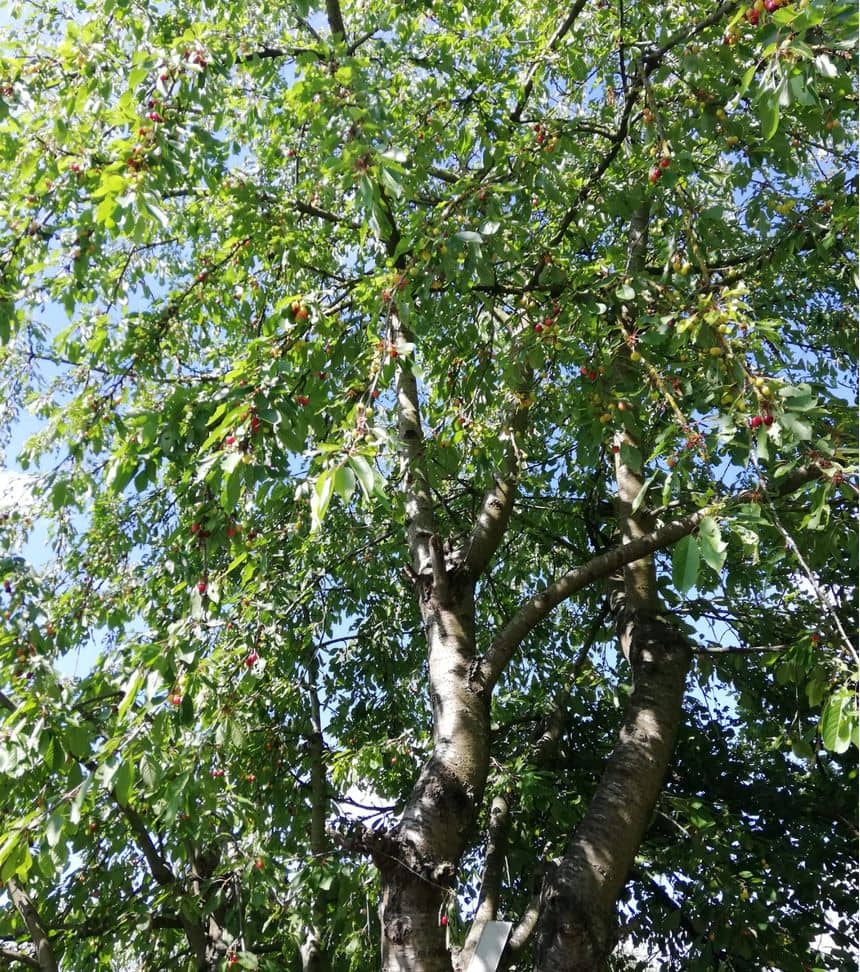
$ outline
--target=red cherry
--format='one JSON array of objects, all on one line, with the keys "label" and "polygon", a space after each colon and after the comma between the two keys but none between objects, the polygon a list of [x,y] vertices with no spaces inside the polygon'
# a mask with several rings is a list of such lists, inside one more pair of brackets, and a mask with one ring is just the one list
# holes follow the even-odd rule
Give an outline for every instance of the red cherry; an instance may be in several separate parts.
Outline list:
[{"label": "red cherry", "polygon": [[648,178],[651,183],[654,184],[660,179],[661,174],[661,170],[659,167],[655,167],[650,170]]},{"label": "red cherry", "polygon": [[175,693],[170,696],[170,702],[175,706],[180,706],[182,699],[181,694]]},{"label": "red cherry", "polygon": [[774,416],[770,414],[766,414],[763,419],[765,426],[770,427],[774,422]]},{"label": "red cherry", "polygon": [[660,168],[666,169],[671,165],[671,161],[668,157],[664,157],[660,159],[658,164]]},{"label": "red cherry", "polygon": [[371,398],[375,400],[376,398],[377,400],[381,392],[377,389],[373,389],[371,393]]},{"label": "red cherry", "polygon": [[544,328],[542,324],[537,322],[534,326],[534,330],[537,334],[542,332]]},{"label": "red cherry", "polygon": [[233,538],[236,532],[235,527],[231,525],[226,529],[226,534],[228,538]]},{"label": "red cherry", "polygon": [[763,419],[760,415],[756,415],[749,420],[749,424],[751,428],[759,428],[763,423]]},{"label": "red cherry", "polygon": [[767,12],[771,13],[779,8],[779,4],[774,0],[764,0],[764,7]]},{"label": "red cherry", "polygon": [[746,13],[746,18],[749,23],[753,26],[758,25],[760,18],[760,14],[758,10],[751,8]]},{"label": "red cherry", "polygon": [[251,773],[247,774],[245,778],[247,782],[253,782],[257,779],[256,778],[255,774]]},{"label": "red cherry", "polygon": [[444,927],[448,925],[448,919],[447,915],[442,915],[440,918],[440,925]]},{"label": "red cherry", "polygon": [[249,668],[254,666],[258,659],[258,656],[256,652],[252,652],[245,658],[244,662],[245,666]]},{"label": "red cherry", "polygon": [[257,858],[254,863],[254,867],[258,870],[264,869],[265,863],[262,858]]},{"label": "red cherry", "polygon": [[295,398],[298,404],[303,407],[308,405],[310,401],[309,396],[305,395],[299,395]]},{"label": "red cherry", "polygon": [[201,595],[205,593],[207,589],[207,581],[202,580],[197,583],[197,590]]}]

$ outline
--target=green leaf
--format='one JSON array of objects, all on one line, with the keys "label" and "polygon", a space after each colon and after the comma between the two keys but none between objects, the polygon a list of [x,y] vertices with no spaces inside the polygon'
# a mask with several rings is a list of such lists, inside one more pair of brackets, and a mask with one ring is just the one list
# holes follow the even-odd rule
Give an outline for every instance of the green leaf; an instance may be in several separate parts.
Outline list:
[{"label": "green leaf", "polygon": [[53,848],[57,846],[61,838],[65,819],[59,810],[54,810],[49,816],[46,827],[46,838],[49,846]]},{"label": "green leaf", "polygon": [[631,507],[631,512],[634,513],[638,511],[644,501],[647,494],[648,490],[657,477],[658,473],[654,473],[646,479],[636,496]]},{"label": "green leaf", "polygon": [[681,539],[676,545],[673,551],[672,562],[672,576],[674,585],[680,592],[685,593],[695,585],[698,575],[700,559],[699,549],[695,539],[688,535]]},{"label": "green leaf", "polygon": [[326,514],[333,494],[334,482],[333,470],[329,469],[323,471],[317,479],[311,497],[311,533],[319,530]]},{"label": "green leaf", "polygon": [[0,852],[0,881],[7,881],[18,873],[19,869],[25,864],[28,853],[26,839],[19,834],[14,834]]},{"label": "green leaf", "polygon": [[113,460],[106,476],[106,484],[116,495],[123,491],[135,474],[137,467],[137,463],[135,459],[124,457]]},{"label": "green leaf", "polygon": [[807,422],[800,419],[792,411],[785,411],[779,420],[780,426],[793,434],[795,438],[801,441],[810,441],[813,437],[813,430],[811,425]]},{"label": "green leaf", "polygon": [[762,137],[767,141],[773,138],[779,126],[780,114],[779,104],[777,98],[765,95],[758,101],[758,113],[762,131]]},{"label": "green leaf", "polygon": [[333,484],[335,493],[339,496],[344,504],[348,504],[352,497],[356,483],[356,478],[352,469],[346,465],[342,465],[335,468],[333,475]]},{"label": "green leaf", "polygon": [[68,725],[63,736],[63,742],[65,747],[69,753],[78,759],[83,760],[88,758],[90,754],[90,750],[91,740],[89,732],[83,727],[78,725]]},{"label": "green leaf", "polygon": [[117,717],[121,720],[125,715],[133,703],[143,684],[144,680],[144,673],[140,670],[136,670],[128,681],[124,695],[117,709]]},{"label": "green leaf", "polygon": [[840,689],[831,696],[823,710],[820,722],[820,730],[823,743],[826,749],[836,753],[844,753],[855,740],[857,732],[858,722],[857,700],[854,694],[846,689]]},{"label": "green leaf", "polygon": [[113,788],[117,801],[123,806],[129,805],[128,804],[134,779],[134,765],[123,759],[113,779]]},{"label": "green leaf", "polygon": [[720,529],[716,520],[710,516],[706,516],[700,523],[697,536],[700,555],[705,563],[718,573],[723,569],[727,554],[727,545],[722,539]]},{"label": "green leaf", "polygon": [[364,456],[359,455],[349,456],[349,464],[354,471],[356,475],[365,500],[368,502],[373,495],[375,490],[375,481],[374,472],[369,462]]},{"label": "green leaf", "polygon": [[226,476],[222,490],[222,505],[224,509],[230,512],[236,509],[242,490],[244,479],[245,466],[241,463],[234,463],[232,468]]}]

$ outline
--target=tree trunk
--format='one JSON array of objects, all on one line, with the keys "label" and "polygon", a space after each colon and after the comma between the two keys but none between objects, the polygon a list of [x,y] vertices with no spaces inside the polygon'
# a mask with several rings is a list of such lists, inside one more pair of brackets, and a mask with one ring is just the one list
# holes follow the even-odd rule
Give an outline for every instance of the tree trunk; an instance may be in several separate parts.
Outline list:
[{"label": "tree trunk", "polygon": [[450,972],[452,965],[441,916],[445,914],[457,868],[482,797],[488,769],[489,706],[486,694],[469,689],[469,669],[474,660],[474,588],[470,579],[456,570],[446,570],[438,537],[434,536],[430,547],[434,565],[432,577],[419,578],[420,605],[428,643],[429,679],[433,717],[433,752],[415,784],[402,819],[391,835],[394,852],[386,857],[377,854],[383,889],[381,908],[383,972]]},{"label": "tree trunk", "polygon": [[615,905],[656,804],[674,744],[691,652],[683,636],[665,621],[632,616],[621,619],[621,639],[627,643],[633,674],[633,687],[619,739],[585,817],[577,829],[557,870],[546,880],[542,893],[542,914],[535,943],[535,972],[597,972],[615,946]]},{"label": "tree trunk", "polygon": [[[663,783],[681,717],[684,688],[692,654],[685,637],[661,616],[654,557],[650,555],[626,564],[613,592],[612,604],[617,624],[620,646],[631,667],[633,687],[617,742],[583,820],[575,831],[560,865],[546,878],[541,895],[541,913],[535,943],[535,972],[594,972],[601,969],[615,945],[616,903],[648,826]],[[641,470],[625,464],[623,444],[636,445],[629,426],[615,435],[615,466],[618,523],[623,543],[630,544],[646,536],[655,526],[645,504],[640,502],[644,487]],[[628,245],[628,270],[640,269],[647,249],[650,209],[646,202],[632,215]],[[622,359],[617,365],[623,370],[628,364]],[[630,309],[623,307],[622,322]]]}]

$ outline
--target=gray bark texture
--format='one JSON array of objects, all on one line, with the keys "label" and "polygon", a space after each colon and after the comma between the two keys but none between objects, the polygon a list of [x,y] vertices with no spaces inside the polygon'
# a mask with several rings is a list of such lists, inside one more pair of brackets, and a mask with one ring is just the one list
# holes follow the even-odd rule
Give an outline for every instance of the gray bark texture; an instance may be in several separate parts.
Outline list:
[{"label": "gray bark texture", "polygon": [[433,753],[416,782],[399,825],[391,835],[397,851],[396,859],[377,858],[383,885],[381,920],[383,934],[382,967],[385,972],[450,972],[452,965],[440,919],[446,908],[458,864],[471,831],[488,772],[489,706],[486,695],[469,690],[468,670],[474,658],[474,588],[468,576],[447,570],[441,562],[441,545],[435,536],[431,545],[434,573],[420,581],[420,605],[427,637],[430,686],[433,715]]},{"label": "gray bark texture", "polygon": [[615,945],[615,904],[651,818],[664,779],[681,716],[681,706],[691,653],[684,637],[660,618],[625,617],[620,622],[622,640],[627,644],[633,676],[633,689],[616,745],[585,816],[573,836],[561,864],[545,881],[541,898],[541,915],[535,945],[535,972],[592,972],[601,968]]},{"label": "gray bark texture", "polygon": [[59,972],[57,961],[46,929],[35,906],[27,893],[13,877],[7,880],[7,889],[13,903],[19,912],[27,928],[35,948],[36,958],[40,972]]}]

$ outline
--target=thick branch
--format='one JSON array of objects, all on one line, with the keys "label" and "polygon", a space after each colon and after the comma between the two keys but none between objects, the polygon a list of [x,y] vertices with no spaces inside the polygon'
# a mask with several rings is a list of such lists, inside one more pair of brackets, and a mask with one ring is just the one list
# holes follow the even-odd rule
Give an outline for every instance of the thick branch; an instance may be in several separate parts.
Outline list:
[{"label": "thick branch", "polygon": [[0,947],[0,959],[4,959],[11,962],[17,962],[37,970],[40,968],[38,961],[31,956],[13,949],[6,947]]},{"label": "thick branch", "polygon": [[311,782],[311,825],[310,842],[312,854],[321,854],[326,850],[328,844],[325,832],[325,825],[328,812],[328,801],[326,774],[324,758],[324,742],[319,695],[317,687],[319,672],[319,662],[315,653],[310,666],[310,685],[309,690],[310,712],[310,734],[308,740],[308,748]]},{"label": "thick branch", "polygon": [[[432,575],[432,561],[430,547],[430,539],[437,531],[433,502],[426,469],[417,382],[410,363],[401,359],[398,370],[397,383],[397,416],[401,455],[405,466],[407,537],[414,573],[419,576]],[[391,317],[392,333],[395,344],[407,341],[411,337],[402,325],[396,312],[392,309]]]},{"label": "thick branch", "polygon": [[154,878],[160,885],[167,886],[176,883],[176,878],[172,870],[167,862],[157,849],[141,817],[131,806],[118,804],[122,812],[128,821],[137,843],[144,855]]},{"label": "thick branch", "polygon": [[34,967],[44,972],[59,972],[59,967],[46,929],[32,900],[14,878],[8,878],[7,883],[7,889],[11,899],[24,921],[31,939],[35,947],[37,963]]},{"label": "thick branch", "polygon": [[339,0],[326,0],[326,10],[329,27],[334,38],[346,39],[346,32],[341,10]]},{"label": "thick branch", "polygon": [[322,220],[336,224],[342,223],[350,229],[359,229],[359,224],[352,222],[345,222],[342,217],[314,205],[297,200],[292,200],[291,205],[300,213],[318,218]]},{"label": "thick branch", "polygon": [[517,959],[534,934],[540,913],[540,896],[536,893],[530,901],[521,919],[513,929],[502,957],[500,972],[508,969]]},{"label": "thick branch", "polygon": [[627,564],[673,544],[693,531],[707,514],[708,510],[701,510],[683,519],[671,522],[650,533],[595,557],[585,565],[573,569],[524,602],[498,635],[481,661],[475,678],[486,690],[494,686],[519,644],[557,605],[594,581],[607,577]]},{"label": "thick branch", "polygon": [[[692,532],[712,510],[702,509],[678,520],[667,523],[651,532],[597,556],[584,565],[574,568],[538,593],[523,602],[495,639],[484,656],[474,668],[472,679],[475,688],[492,689],[520,643],[557,605],[594,581],[608,577],[625,565],[671,545]],[[779,481],[775,489],[777,495],[784,496],[822,475],[817,467],[811,466],[795,470]],[[723,500],[723,504],[734,506],[760,499],[760,492],[748,490]]]},{"label": "thick branch", "polygon": [[[653,529],[653,518],[643,504],[636,510],[636,501],[645,485],[641,470],[633,468],[624,461],[623,443],[639,446],[628,430],[617,432],[615,439],[615,474],[617,486],[616,508],[620,532],[624,541],[636,540]],[[652,554],[640,560],[627,564],[624,569],[624,581],[627,603],[632,610],[643,611],[653,614],[658,610],[657,576]],[[628,272],[638,272],[643,268],[647,252],[650,223],[650,202],[646,201],[633,212],[629,227],[627,265]],[[632,369],[628,354],[624,355],[618,363],[623,376],[628,376]],[[626,305],[622,309],[622,317],[630,310]]]},{"label": "thick branch", "polygon": [[487,846],[478,902],[475,914],[460,956],[459,963],[462,968],[468,968],[486,923],[495,919],[499,902],[507,844],[507,836],[510,823],[510,809],[507,799],[499,794],[492,800],[488,829]]},{"label": "thick branch", "polygon": [[321,59],[322,55],[320,51],[313,48],[300,47],[286,48],[264,46],[254,51],[237,56],[236,61],[237,64],[245,64],[260,60],[273,59],[277,59],[285,57],[297,57],[304,54],[312,54]]}]

